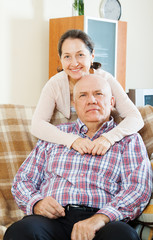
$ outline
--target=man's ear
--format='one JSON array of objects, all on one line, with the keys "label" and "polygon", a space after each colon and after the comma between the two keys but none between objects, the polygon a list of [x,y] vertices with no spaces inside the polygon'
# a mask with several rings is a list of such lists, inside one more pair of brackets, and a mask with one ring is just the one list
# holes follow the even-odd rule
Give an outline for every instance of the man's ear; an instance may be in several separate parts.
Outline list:
[{"label": "man's ear", "polygon": [[72,104],[75,109],[75,101],[74,98]]},{"label": "man's ear", "polygon": [[112,109],[115,105],[115,97],[113,95],[111,98],[111,103]]}]

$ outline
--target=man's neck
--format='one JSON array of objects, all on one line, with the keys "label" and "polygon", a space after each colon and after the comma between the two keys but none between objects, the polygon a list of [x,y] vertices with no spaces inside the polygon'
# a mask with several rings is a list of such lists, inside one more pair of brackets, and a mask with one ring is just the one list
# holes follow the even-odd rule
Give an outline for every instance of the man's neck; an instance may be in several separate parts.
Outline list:
[{"label": "man's neck", "polygon": [[100,123],[91,123],[93,122],[86,124],[87,128],[88,128],[88,132],[85,134],[89,137],[92,138],[102,125],[104,123],[98,124]]}]

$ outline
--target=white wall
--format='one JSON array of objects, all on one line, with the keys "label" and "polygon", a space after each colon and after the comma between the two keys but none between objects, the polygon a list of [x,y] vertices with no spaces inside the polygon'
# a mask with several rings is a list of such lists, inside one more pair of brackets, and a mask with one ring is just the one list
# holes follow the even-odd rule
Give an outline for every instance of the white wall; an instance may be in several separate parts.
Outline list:
[{"label": "white wall", "polygon": [[[148,1],[142,0],[119,0],[121,4],[122,8],[122,13],[120,21],[127,21],[127,60],[126,83],[126,91],[131,88],[153,88],[153,16],[152,12],[153,8],[153,0],[146,0]],[[101,0],[94,0],[94,5],[92,0],[86,0],[87,4],[86,10],[86,14],[90,16],[99,17],[99,13],[98,11]]]},{"label": "white wall", "polygon": [[[48,79],[48,46],[49,42],[48,23],[49,18],[72,16],[72,0],[56,0],[53,4],[53,0],[0,0],[0,103],[12,103],[30,105],[36,105],[42,88],[45,83]],[[126,89],[133,88],[153,88],[153,20],[153,16],[152,12],[153,6],[153,0],[144,1],[134,0],[120,0],[122,7],[122,15],[121,20],[128,22],[127,55]],[[85,15],[95,17],[99,17],[99,10],[100,0],[85,0]]]}]

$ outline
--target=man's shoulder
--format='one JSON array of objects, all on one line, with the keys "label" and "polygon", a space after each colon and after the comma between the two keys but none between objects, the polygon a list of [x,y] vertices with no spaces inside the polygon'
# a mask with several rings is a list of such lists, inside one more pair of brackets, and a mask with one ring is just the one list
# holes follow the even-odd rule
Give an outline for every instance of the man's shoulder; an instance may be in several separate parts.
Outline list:
[{"label": "man's shoulder", "polygon": [[120,140],[120,142],[124,147],[125,145],[130,143],[134,145],[137,141],[137,145],[138,144],[142,146],[143,145],[144,147],[144,143],[142,138],[140,134],[139,133],[135,133],[128,136],[125,136],[124,138]]},{"label": "man's shoulder", "polygon": [[77,125],[78,125],[76,121],[72,122],[68,122],[57,125],[57,128],[63,131],[68,133],[71,132],[72,133],[77,131]]}]

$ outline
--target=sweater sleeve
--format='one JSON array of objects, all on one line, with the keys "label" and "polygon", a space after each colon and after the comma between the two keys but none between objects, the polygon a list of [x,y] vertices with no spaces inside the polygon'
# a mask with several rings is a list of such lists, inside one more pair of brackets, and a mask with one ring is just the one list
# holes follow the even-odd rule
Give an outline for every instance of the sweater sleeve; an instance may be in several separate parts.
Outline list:
[{"label": "sweater sleeve", "polygon": [[112,145],[116,142],[120,141],[123,137],[130,135],[137,132],[138,131],[144,126],[144,123],[141,115],[138,109],[137,108],[129,98],[117,80],[113,78],[109,73],[108,76],[107,80],[111,86],[112,94],[115,98],[116,104],[115,102],[115,107],[123,119],[115,128],[108,132],[103,134],[103,136],[107,138],[111,143]]},{"label": "sweater sleeve", "polygon": [[[55,107],[57,107],[58,95],[59,97],[59,94],[61,99],[60,90],[55,87],[53,88],[50,81],[49,80],[42,90],[40,98],[32,118],[31,133],[38,138],[45,141],[64,145],[70,148],[72,144],[79,136],[71,133],[67,133],[60,130],[57,127],[50,123],[50,121],[53,115]],[[59,87],[58,85],[57,83],[57,87]]]}]

